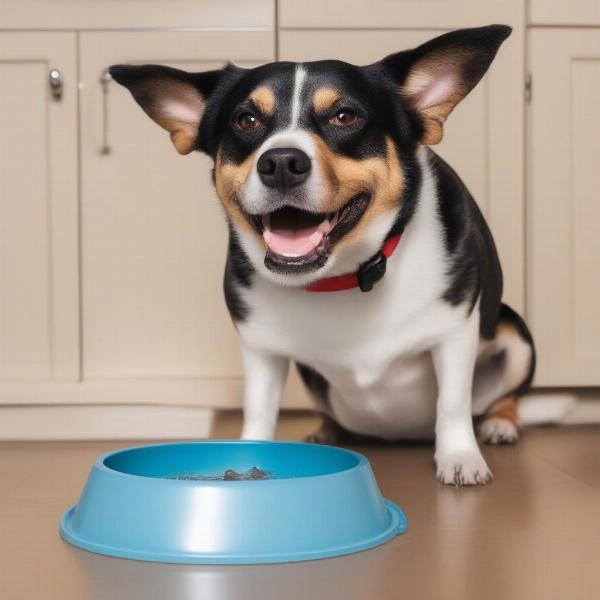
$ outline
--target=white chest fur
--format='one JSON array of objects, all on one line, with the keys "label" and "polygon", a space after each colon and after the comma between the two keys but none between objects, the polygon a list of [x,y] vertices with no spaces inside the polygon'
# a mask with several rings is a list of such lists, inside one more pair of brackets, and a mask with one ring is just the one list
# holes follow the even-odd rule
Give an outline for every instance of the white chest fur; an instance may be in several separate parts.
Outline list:
[{"label": "white chest fur", "polygon": [[342,292],[314,293],[279,286],[257,276],[251,288],[242,290],[243,299],[249,309],[249,318],[238,327],[245,344],[263,352],[289,358],[311,366],[329,381],[331,409],[340,423],[355,431],[387,438],[432,435],[435,416],[436,383],[428,350],[465,319],[465,307],[453,307],[440,299],[445,289],[448,264],[441,225],[438,218],[434,183],[422,153],[423,182],[417,209],[405,231],[396,252],[390,257],[385,277],[368,294],[356,289]]}]

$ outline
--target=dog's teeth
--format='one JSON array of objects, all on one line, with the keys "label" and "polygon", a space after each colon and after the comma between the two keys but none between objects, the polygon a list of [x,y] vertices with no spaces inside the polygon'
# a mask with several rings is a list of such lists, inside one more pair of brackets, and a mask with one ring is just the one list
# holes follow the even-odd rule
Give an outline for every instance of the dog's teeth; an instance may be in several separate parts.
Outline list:
[{"label": "dog's teeth", "polygon": [[266,214],[262,215],[262,222],[264,227],[266,228],[270,228],[270,223],[271,219],[270,218],[270,214]]}]

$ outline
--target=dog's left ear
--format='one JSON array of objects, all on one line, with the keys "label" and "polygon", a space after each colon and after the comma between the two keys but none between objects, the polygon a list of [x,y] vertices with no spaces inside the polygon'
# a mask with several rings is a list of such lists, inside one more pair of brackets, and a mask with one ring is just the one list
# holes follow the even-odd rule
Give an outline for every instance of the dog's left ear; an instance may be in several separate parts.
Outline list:
[{"label": "dog's left ear", "polygon": [[484,27],[453,31],[433,39],[414,49],[391,55],[381,61],[385,72],[392,77],[399,87],[400,93],[411,109],[420,116],[424,131],[420,141],[425,144],[435,144],[441,141],[443,134],[443,123],[454,108],[475,86],[486,72],[495,56],[500,45],[510,34],[512,29],[505,25],[491,25]]},{"label": "dog's left ear", "polygon": [[152,119],[169,132],[173,144],[180,154],[187,154],[193,150],[196,144],[200,123],[208,97],[214,89],[225,71],[220,70],[192,73],[160,65],[115,65],[108,69],[113,79],[128,89],[136,101]]}]

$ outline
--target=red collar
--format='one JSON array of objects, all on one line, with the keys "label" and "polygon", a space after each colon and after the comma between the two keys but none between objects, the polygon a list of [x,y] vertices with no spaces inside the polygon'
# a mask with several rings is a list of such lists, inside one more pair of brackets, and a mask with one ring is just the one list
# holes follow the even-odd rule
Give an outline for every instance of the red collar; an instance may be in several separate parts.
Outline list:
[{"label": "red collar", "polygon": [[375,283],[381,279],[385,273],[387,260],[395,250],[402,236],[398,234],[387,239],[384,244],[381,250],[369,260],[362,264],[357,272],[322,279],[309,284],[305,289],[310,292],[329,292],[346,290],[358,287],[364,292],[370,291],[373,287]]}]

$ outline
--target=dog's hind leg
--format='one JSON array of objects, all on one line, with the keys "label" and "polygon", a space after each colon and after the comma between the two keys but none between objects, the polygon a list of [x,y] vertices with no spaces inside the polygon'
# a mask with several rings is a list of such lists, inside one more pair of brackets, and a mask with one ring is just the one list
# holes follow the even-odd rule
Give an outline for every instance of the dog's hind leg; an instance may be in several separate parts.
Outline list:
[{"label": "dog's hind leg", "polygon": [[319,427],[305,438],[305,442],[332,445],[339,445],[352,443],[353,439],[353,434],[349,432],[336,422],[333,418],[326,414],[321,415],[322,421]]},{"label": "dog's hind leg", "polygon": [[481,342],[479,355],[475,372],[473,388],[473,402],[474,414],[479,416],[478,433],[481,441],[492,444],[514,443],[519,437],[519,426],[517,401],[520,395],[524,394],[530,386],[535,368],[535,351],[532,338],[523,320],[506,305],[502,305],[495,338]]},{"label": "dog's hind leg", "polygon": [[378,445],[386,442],[378,438],[370,436],[355,433],[348,430],[343,427],[330,416],[326,414],[321,414],[322,420],[320,427],[304,438],[306,442],[330,445],[371,445],[373,444]]},{"label": "dog's hind leg", "polygon": [[519,434],[517,399],[516,395],[512,395],[502,399],[494,403],[484,416],[478,428],[479,437],[482,442],[495,445],[498,444],[510,444],[517,441]]}]

